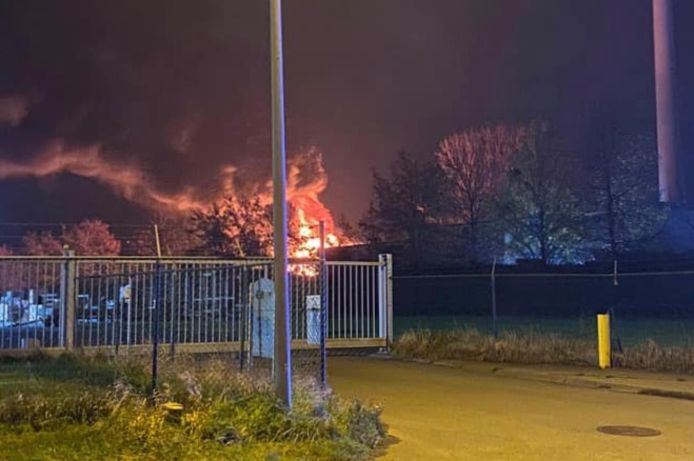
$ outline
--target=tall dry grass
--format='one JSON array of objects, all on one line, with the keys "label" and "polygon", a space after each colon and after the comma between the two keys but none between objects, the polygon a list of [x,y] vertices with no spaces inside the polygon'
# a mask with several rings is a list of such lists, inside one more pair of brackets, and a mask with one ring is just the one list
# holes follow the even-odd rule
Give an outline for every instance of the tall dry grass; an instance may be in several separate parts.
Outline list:
[{"label": "tall dry grass", "polygon": [[[597,351],[595,342],[581,339],[574,339],[555,334],[546,334],[531,332],[502,332],[497,338],[474,329],[462,329],[442,331],[434,331],[426,329],[407,331],[396,339],[393,348],[394,355],[401,357],[433,361],[450,360],[463,360],[506,363],[570,365],[589,366],[597,365]],[[627,348],[621,353],[617,352],[613,354],[615,366],[634,369],[683,373],[694,373],[694,347],[661,346],[650,340],[640,345]]]},{"label": "tall dry grass", "polygon": [[[89,459],[106,449],[111,459],[253,459],[258,453],[287,451],[296,454],[286,459],[366,460],[369,451],[385,437],[385,429],[380,420],[380,407],[342,399],[308,380],[295,383],[294,406],[288,412],[273,393],[271,383],[265,378],[234,372],[229,364],[215,359],[202,361],[189,358],[163,363],[157,394],[151,397],[146,360],[139,358],[113,360],[104,357],[94,358],[65,355],[56,359],[46,358],[29,362],[7,363],[0,372],[11,371],[14,379],[30,370],[32,376],[25,378],[39,382],[37,387],[25,387],[14,392],[0,394],[0,442],[5,441],[32,459],[39,442],[54,433],[72,431],[76,437],[93,439],[94,448],[86,447],[82,459]],[[59,452],[70,452],[70,446],[52,447]],[[71,381],[71,387],[58,386],[65,380]],[[63,390],[55,393],[56,385]]]}]

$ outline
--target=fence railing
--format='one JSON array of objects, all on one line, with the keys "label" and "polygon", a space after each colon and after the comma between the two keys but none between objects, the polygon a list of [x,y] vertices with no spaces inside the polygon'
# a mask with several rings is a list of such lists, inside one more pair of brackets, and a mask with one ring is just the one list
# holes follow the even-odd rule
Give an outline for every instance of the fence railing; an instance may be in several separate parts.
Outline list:
[{"label": "fence railing", "polygon": [[[151,344],[155,334],[162,346],[174,353],[180,349],[192,351],[230,350],[249,351],[260,339],[260,304],[255,300],[260,280],[272,280],[272,265],[270,260],[225,260],[209,258],[153,258],[41,257],[0,257],[0,350],[105,348],[116,351]],[[317,261],[293,261],[290,269],[291,319],[293,346],[297,348],[314,348],[315,319],[312,302],[325,299],[327,348],[385,347],[392,338],[392,263],[389,255],[382,255],[378,261],[356,262],[326,262],[324,267]]]}]

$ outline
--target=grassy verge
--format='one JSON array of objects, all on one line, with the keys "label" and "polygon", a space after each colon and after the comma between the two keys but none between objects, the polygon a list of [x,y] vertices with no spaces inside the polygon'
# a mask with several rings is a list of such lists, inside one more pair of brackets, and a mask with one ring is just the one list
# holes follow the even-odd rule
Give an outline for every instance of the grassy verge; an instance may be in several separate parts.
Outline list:
[{"label": "grassy verge", "polygon": [[211,375],[205,370],[219,370],[218,364],[208,363],[191,366],[189,362],[166,368],[159,394],[153,400],[147,393],[148,375],[138,363],[117,362],[102,358],[89,359],[66,355],[55,359],[35,358],[31,361],[0,362],[0,459],[15,460],[210,460],[364,460],[384,436],[379,407],[366,406],[356,401],[345,401],[306,382],[296,386],[293,410],[287,413],[273,395],[267,382],[256,378],[228,373],[221,380],[218,374]]},{"label": "grassy verge", "polygon": [[[597,363],[596,346],[593,341],[568,338],[559,335],[547,334],[504,332],[497,338],[482,333],[475,329],[464,329],[439,331],[423,330],[408,330],[396,339],[393,349],[395,356],[433,361],[444,360],[471,360],[488,362],[593,366]],[[634,347],[627,348],[621,353],[614,353],[614,365],[626,368],[683,373],[694,373],[694,347],[660,346],[651,340]]]}]

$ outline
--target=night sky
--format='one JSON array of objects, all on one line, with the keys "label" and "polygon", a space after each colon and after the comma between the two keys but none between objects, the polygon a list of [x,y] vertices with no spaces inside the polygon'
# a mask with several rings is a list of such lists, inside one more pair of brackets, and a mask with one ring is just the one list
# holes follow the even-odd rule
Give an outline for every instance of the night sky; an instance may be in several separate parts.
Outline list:
[{"label": "night sky", "polygon": [[[141,199],[152,188],[158,197],[193,197],[202,203],[219,195],[225,179],[220,170],[233,166],[238,185],[264,184],[270,176],[269,50],[267,1],[251,0],[142,1],[0,0],[0,177],[0,221],[71,222],[91,215],[114,222],[145,221],[155,202]],[[334,213],[356,220],[368,206],[372,169],[383,172],[399,150],[428,156],[442,137],[456,130],[487,123],[526,121],[539,118],[552,120],[575,141],[576,156],[588,156],[581,141],[604,111],[623,125],[643,131],[654,132],[654,107],[651,0],[284,0],[288,139],[290,153],[315,144],[322,152],[330,184],[322,197]],[[694,105],[694,65],[690,44],[694,43],[694,1],[677,1],[680,102],[684,136],[693,147]],[[98,149],[98,158],[79,174],[26,176],[63,155],[74,159]],[[111,175],[110,188],[98,181],[104,175]]]}]

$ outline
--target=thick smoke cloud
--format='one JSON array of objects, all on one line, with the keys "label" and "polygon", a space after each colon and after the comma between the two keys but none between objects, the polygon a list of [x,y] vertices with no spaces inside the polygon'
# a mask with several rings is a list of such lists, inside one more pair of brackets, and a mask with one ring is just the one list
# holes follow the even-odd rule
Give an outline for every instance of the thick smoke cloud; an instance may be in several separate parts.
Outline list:
[{"label": "thick smoke cloud", "polygon": [[[270,173],[268,128],[269,118],[269,74],[266,70],[265,24],[262,7],[257,12],[253,1],[142,2],[135,0],[104,2],[69,0],[62,2],[0,2],[0,57],[4,70],[0,75],[0,179],[39,179],[68,174],[86,178],[147,209],[182,211],[204,206],[229,187],[231,173],[245,172],[234,181],[241,185],[265,182]],[[109,219],[108,203],[103,206],[104,218]],[[32,99],[19,95],[30,94]]]},{"label": "thick smoke cloud", "polygon": [[[641,131],[653,130],[653,65],[650,0],[349,0],[288,0],[284,3],[288,131],[291,152],[299,152],[302,145],[318,145],[322,151],[331,186],[319,197],[354,220],[369,206],[371,168],[384,173],[399,150],[429,156],[440,139],[454,131],[486,123],[521,122],[539,118],[556,120],[568,134],[572,151],[588,159],[592,153],[584,144],[600,107],[613,112],[616,119]],[[97,150],[99,162],[119,170],[133,170],[154,194],[135,188],[130,198],[146,208],[164,206],[171,196],[182,203],[211,200],[233,178],[234,188],[262,189],[270,175],[269,48],[267,1],[254,0],[197,0],[193,1],[135,0],[0,0],[0,157],[5,165],[34,165],[56,148],[65,153]],[[75,197],[70,209],[83,209],[84,202],[114,191],[94,213],[108,220],[127,189],[117,186],[101,187],[115,178],[96,181],[95,166],[76,189],[72,176],[77,168],[61,166],[63,174],[29,178],[27,170],[0,183],[0,219],[14,219],[9,208],[27,209],[24,219],[42,219],[47,209],[64,207],[59,189],[90,190]],[[693,146],[691,134],[694,66],[685,46],[692,41],[694,2],[677,2],[679,55],[684,135]]]},{"label": "thick smoke cloud", "polygon": [[29,103],[26,99],[20,96],[8,96],[4,97],[0,97],[0,125],[8,125],[12,127],[16,127],[27,116]]},{"label": "thick smoke cloud", "polygon": [[[23,162],[0,159],[0,180],[31,178],[44,178],[62,174],[69,174],[90,179],[111,189],[113,193],[153,211],[175,214],[207,209],[212,204],[230,195],[256,196],[265,205],[272,204],[272,185],[270,181],[237,181],[237,168],[232,165],[221,166],[215,183],[203,188],[184,184],[179,190],[171,192],[158,188],[151,175],[135,162],[114,161],[103,154],[99,146],[67,149],[62,143],[55,141],[39,154]],[[328,229],[333,230],[334,223],[330,212],[320,200],[320,195],[326,190],[328,178],[322,164],[322,155],[316,148],[310,147],[291,157],[288,166],[288,199],[305,214],[309,224],[317,224],[320,219],[326,221]]]}]

